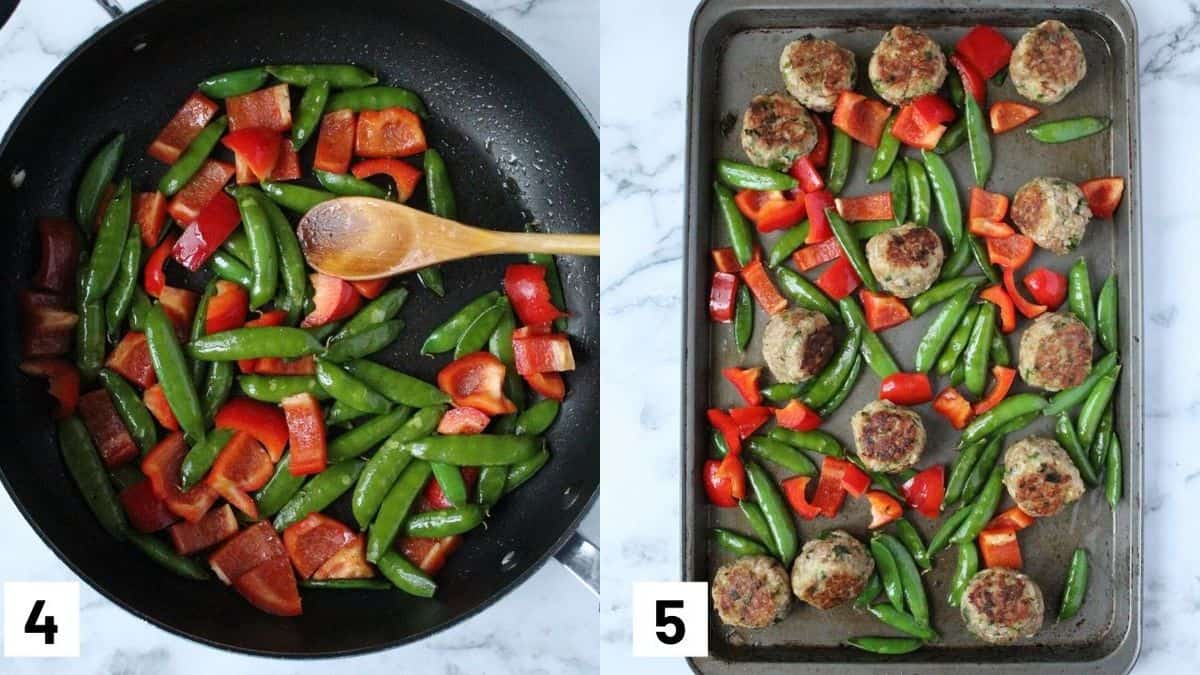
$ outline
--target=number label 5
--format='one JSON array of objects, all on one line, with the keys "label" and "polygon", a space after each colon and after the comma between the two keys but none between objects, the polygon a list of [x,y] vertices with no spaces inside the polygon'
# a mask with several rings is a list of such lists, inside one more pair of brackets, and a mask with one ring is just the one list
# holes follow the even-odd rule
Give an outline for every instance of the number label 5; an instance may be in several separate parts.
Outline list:
[{"label": "number label 5", "polygon": [[633,654],[637,657],[675,657],[708,656],[708,584],[703,582],[642,582],[634,584],[632,607]]}]

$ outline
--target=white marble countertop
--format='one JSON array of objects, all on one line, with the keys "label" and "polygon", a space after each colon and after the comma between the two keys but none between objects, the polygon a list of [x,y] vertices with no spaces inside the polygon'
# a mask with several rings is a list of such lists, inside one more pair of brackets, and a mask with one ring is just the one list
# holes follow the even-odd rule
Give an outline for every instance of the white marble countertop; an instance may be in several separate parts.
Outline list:
[{"label": "white marble countertop", "polygon": [[[420,643],[375,654],[337,660],[337,671],[368,675],[400,672],[557,673],[594,672],[598,667],[596,644],[599,622],[595,597],[563,568],[551,561],[520,587],[477,616]],[[16,674],[85,673],[133,675],[210,675],[214,673],[300,674],[330,672],[330,661],[304,662],[248,657],[203,646],[167,633],[129,614],[81,583],[81,657],[77,660],[38,659],[12,660],[0,658],[0,672]],[[0,31],[0,135],[40,82],[80,43],[108,21],[108,16],[92,0],[23,0],[11,19]],[[599,105],[599,74],[594,55],[599,51],[599,33],[576,30],[579,25],[596,24],[598,9],[593,0],[467,0],[519,35],[555,67],[594,115]],[[0,561],[0,581],[63,581],[77,579],[42,542],[18,512],[6,492],[0,491],[0,530],[5,539]],[[598,509],[593,509],[582,525],[585,536],[599,542]],[[143,0],[117,0],[127,10]]]},{"label": "white marble countertop", "polygon": [[[683,186],[688,27],[696,0],[663,0],[650,12],[640,0],[607,0],[605,6],[601,67],[605,96],[601,118],[603,227],[607,243],[601,269],[604,373],[602,409],[605,449],[635,448],[640,471],[627,471],[630,459],[602,465],[603,479],[631,498],[610,499],[601,506],[605,529],[601,664],[604,671],[625,673],[686,673],[683,661],[635,660],[630,655],[630,583],[680,578],[680,378]],[[1144,231],[1146,455],[1143,643],[1136,673],[1187,672],[1200,658],[1200,635],[1194,623],[1200,612],[1200,544],[1189,536],[1199,502],[1200,460],[1195,441],[1200,435],[1200,353],[1191,334],[1200,328],[1193,277],[1200,244],[1195,228],[1195,159],[1200,153],[1200,134],[1195,133],[1195,113],[1200,104],[1200,6],[1185,0],[1131,0],[1140,30],[1142,210]]]}]

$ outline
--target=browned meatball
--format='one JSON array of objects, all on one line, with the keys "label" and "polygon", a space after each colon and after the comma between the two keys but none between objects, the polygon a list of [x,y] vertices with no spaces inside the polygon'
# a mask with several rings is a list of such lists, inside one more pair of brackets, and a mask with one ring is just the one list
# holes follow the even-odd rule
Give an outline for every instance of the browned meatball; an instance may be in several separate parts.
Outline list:
[{"label": "browned meatball", "polygon": [[1067,254],[1082,241],[1092,214],[1082,190],[1076,185],[1060,178],[1048,177],[1039,177],[1031,180],[1018,189],[1013,198],[1010,213],[1012,220],[1019,230],[1040,246],[1059,255]]},{"label": "browned meatball", "polygon": [[874,560],[860,541],[843,530],[834,530],[805,543],[801,552],[794,562],[791,581],[793,591],[798,598],[819,609],[829,609],[849,601],[861,593],[874,570]]},{"label": "browned meatball", "polygon": [[908,223],[877,234],[868,241],[865,248],[869,266],[883,289],[901,298],[910,298],[926,290],[937,280],[944,258],[944,252],[940,238],[931,229]]},{"label": "browned meatball", "polygon": [[715,609],[723,622],[728,625],[749,628],[763,628],[785,617],[791,607],[791,590],[787,573],[781,564],[772,557],[759,555],[742,557],[718,569],[711,585],[711,593]]},{"label": "browned meatball", "polygon": [[920,416],[914,411],[898,406],[888,400],[879,400],[870,403],[852,417],[851,425],[859,458],[870,470],[888,473],[900,471],[915,465],[925,449],[926,433]]},{"label": "browned meatball", "polygon": [[757,96],[753,99],[744,114],[741,140],[744,151],[753,164],[764,167],[783,169],[791,165],[795,159],[809,154],[814,148],[818,139],[817,128],[806,108],[791,96],[785,93],[778,92]]},{"label": "browned meatball", "polygon": [[1084,494],[1085,488],[1078,470],[1064,449],[1054,439],[1039,437],[1029,437],[1014,444],[1006,450],[1004,458],[1004,483],[1009,493],[1022,510],[1035,517],[1047,517],[1056,514],[1068,504],[1077,500]]},{"label": "browned meatball", "polygon": [[1041,23],[1022,36],[1011,55],[1009,71],[1016,90],[1024,97],[1042,103],[1055,103],[1060,101],[1072,91],[1086,75],[1086,62],[1081,45],[1068,27],[1057,20],[1048,20]]},{"label": "browned meatball", "polygon": [[1033,580],[1017,571],[999,566],[979,571],[969,582],[963,594],[961,613],[968,630],[984,641],[991,643],[1008,643],[1022,637],[1032,637],[1043,623],[1044,603],[1040,589]]},{"label": "browned meatball", "polygon": [[879,95],[892,104],[902,105],[922,95],[936,92],[942,85],[947,75],[945,56],[937,43],[923,33],[899,24],[886,33],[874,51],[870,61],[868,73],[873,86]]},{"label": "browned meatball", "polygon": [[1093,337],[1085,324],[1073,315],[1065,312],[1044,314],[1027,327],[1020,340],[1018,358],[1018,369],[1023,379],[1030,385],[1052,391],[1059,391],[1081,384],[1090,372],[1093,353]]},{"label": "browned meatball", "polygon": [[764,330],[762,346],[764,358],[769,369],[776,379],[783,382],[801,382],[812,378],[823,369],[834,351],[834,331],[828,319],[821,313],[801,308],[795,308],[773,315]]},{"label": "browned meatball", "polygon": [[840,92],[854,89],[856,75],[854,54],[831,41],[808,37],[794,41],[785,46],[780,56],[780,69],[788,92],[809,109],[820,112],[828,112],[833,110]]}]

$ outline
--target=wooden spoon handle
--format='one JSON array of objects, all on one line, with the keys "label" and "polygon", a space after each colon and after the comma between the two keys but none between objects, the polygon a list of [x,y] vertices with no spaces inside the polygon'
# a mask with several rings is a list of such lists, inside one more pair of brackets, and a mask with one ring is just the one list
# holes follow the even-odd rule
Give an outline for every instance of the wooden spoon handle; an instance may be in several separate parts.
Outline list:
[{"label": "wooden spoon handle", "polygon": [[558,234],[493,232],[494,236],[495,253],[543,253],[565,255],[599,256],[601,247],[600,235],[582,234]]}]

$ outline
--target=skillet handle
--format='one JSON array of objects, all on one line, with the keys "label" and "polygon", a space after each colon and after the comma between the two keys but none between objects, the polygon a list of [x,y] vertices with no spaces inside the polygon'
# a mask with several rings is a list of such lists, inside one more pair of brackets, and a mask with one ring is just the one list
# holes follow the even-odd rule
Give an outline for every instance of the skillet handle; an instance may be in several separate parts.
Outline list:
[{"label": "skillet handle", "polygon": [[124,13],[124,10],[113,0],[96,0],[97,4],[99,4],[112,19],[116,19]]},{"label": "skillet handle", "polygon": [[575,532],[555,554],[555,558],[599,598],[600,568],[599,549],[591,542],[582,536],[579,532]]}]

